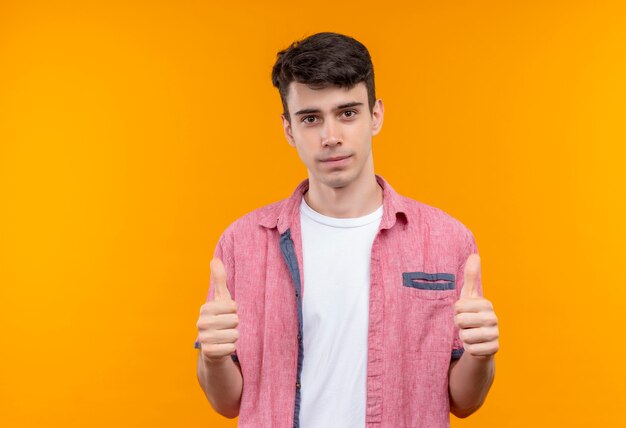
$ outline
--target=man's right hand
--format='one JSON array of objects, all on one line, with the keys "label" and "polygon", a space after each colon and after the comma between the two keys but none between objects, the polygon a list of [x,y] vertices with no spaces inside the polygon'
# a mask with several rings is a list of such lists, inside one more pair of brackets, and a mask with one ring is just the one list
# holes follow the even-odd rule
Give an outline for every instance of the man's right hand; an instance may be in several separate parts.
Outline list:
[{"label": "man's right hand", "polygon": [[216,258],[210,262],[211,274],[211,282],[214,286],[214,299],[205,303],[201,306],[199,319],[197,323],[198,333],[198,339],[200,343],[201,354],[205,363],[213,365],[222,363],[227,360],[236,349],[235,343],[239,337],[239,333],[236,328],[239,322],[237,312],[237,304],[231,297],[226,284],[226,274],[224,266],[221,260]]}]

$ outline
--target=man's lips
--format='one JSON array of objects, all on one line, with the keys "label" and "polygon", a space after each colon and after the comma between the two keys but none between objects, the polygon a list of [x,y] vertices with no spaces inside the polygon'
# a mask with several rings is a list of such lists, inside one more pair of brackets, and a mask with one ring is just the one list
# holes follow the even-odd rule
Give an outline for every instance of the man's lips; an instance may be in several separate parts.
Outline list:
[{"label": "man's lips", "polygon": [[346,155],[344,156],[336,156],[323,159],[319,160],[322,162],[330,162],[339,161],[350,157],[352,155]]}]

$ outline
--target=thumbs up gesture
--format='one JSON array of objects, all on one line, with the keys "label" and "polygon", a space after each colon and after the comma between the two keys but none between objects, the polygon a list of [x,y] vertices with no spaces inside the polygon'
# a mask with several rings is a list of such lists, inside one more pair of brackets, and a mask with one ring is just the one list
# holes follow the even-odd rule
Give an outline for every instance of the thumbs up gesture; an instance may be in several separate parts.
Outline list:
[{"label": "thumbs up gesture", "polygon": [[459,336],[463,344],[465,351],[474,357],[486,359],[498,352],[499,346],[498,339],[499,335],[498,326],[498,321],[491,302],[478,294],[478,282],[480,274],[480,257],[476,254],[471,254],[466,261],[464,272],[464,283],[459,300],[455,302],[454,309],[455,313],[454,322],[459,329]]},{"label": "thumbs up gesture", "polygon": [[211,282],[214,287],[214,299],[205,303],[201,306],[199,318],[197,324],[201,353],[205,362],[211,364],[219,364],[227,360],[236,349],[235,343],[239,337],[239,333],[236,328],[239,322],[237,312],[237,304],[231,297],[226,284],[226,272],[222,261],[216,258],[211,261]]}]

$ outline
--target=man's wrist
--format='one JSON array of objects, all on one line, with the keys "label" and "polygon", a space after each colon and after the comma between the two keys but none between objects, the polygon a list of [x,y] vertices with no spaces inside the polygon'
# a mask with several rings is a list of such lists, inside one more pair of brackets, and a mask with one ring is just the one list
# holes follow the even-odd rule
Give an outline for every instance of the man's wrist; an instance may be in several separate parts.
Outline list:
[{"label": "man's wrist", "polygon": [[463,353],[462,358],[464,357],[471,360],[481,364],[488,364],[494,361],[494,358],[495,354],[487,355],[473,355],[466,351],[466,352]]},{"label": "man's wrist", "polygon": [[203,358],[203,364],[204,364],[206,368],[213,370],[218,369],[225,367],[231,363],[232,359],[231,355],[228,355],[217,359],[215,358]]}]

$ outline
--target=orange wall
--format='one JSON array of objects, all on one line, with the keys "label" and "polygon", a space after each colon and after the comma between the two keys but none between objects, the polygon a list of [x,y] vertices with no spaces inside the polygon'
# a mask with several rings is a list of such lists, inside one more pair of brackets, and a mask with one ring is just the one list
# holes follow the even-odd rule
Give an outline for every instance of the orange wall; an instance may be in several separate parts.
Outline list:
[{"label": "orange wall", "polygon": [[495,383],[485,406],[468,420],[452,419],[452,427],[555,427],[617,426],[623,419],[625,388],[623,317],[626,299],[624,275],[626,123],[626,7],[623,1],[529,1],[307,2],[269,2],[133,1],[2,1],[0,8],[0,427],[115,427],[236,426],[212,412],[195,379],[195,322],[207,292],[210,260],[217,237],[229,222],[258,206],[288,196],[306,172],[282,135],[279,98],[268,77],[277,51],[296,38],[327,30],[349,33],[369,46],[375,65],[378,93],[386,105],[385,127],[374,141],[377,170],[400,192],[441,208],[463,221],[475,233],[482,256],[485,295],[493,301],[500,320],[501,342]]}]

